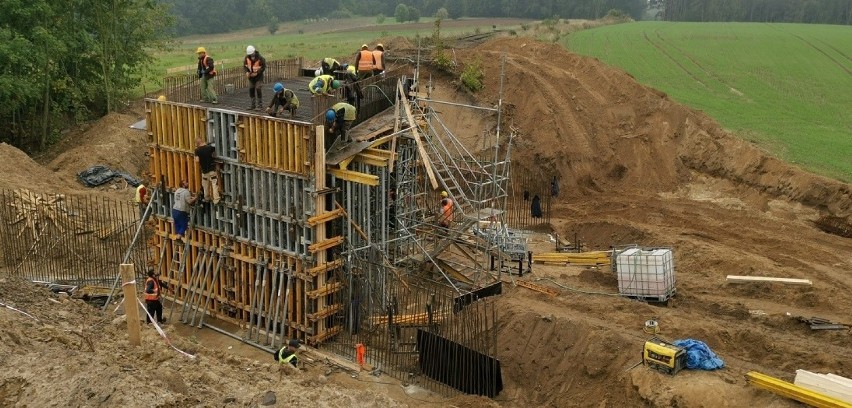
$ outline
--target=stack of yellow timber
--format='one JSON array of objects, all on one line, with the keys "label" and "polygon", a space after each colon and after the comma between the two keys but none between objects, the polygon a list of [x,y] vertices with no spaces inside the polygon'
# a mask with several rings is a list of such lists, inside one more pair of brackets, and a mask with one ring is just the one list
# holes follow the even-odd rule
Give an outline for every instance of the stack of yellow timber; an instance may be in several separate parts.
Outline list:
[{"label": "stack of yellow timber", "polygon": [[[398,325],[407,326],[423,326],[428,324],[428,313],[424,312],[422,313],[403,315],[397,315],[393,316],[393,323]],[[378,325],[383,325],[388,323],[388,316],[384,316],[374,316],[370,318],[372,323]],[[441,323],[447,315],[443,313],[437,313],[433,315],[433,323]]]},{"label": "stack of yellow timber", "polygon": [[852,408],[852,404],[843,401],[816,391],[812,390],[757,372],[752,371],[746,374],[748,382],[754,386],[770,391],[774,393],[803,403],[813,407],[834,408]]},{"label": "stack of yellow timber", "polygon": [[533,254],[532,261],[536,263],[570,264],[577,265],[606,265],[611,264],[611,253],[608,251],[591,251],[593,252],[571,253],[545,253]]},{"label": "stack of yellow timber", "polygon": [[47,228],[51,226],[56,228],[59,232],[63,232],[67,229],[78,231],[84,228],[84,224],[81,220],[72,218],[65,205],[65,196],[61,194],[37,194],[25,189],[14,190],[15,200],[9,204],[15,211],[15,215],[10,225],[22,223],[17,235],[19,237],[29,230],[33,238],[37,240],[39,235]]}]

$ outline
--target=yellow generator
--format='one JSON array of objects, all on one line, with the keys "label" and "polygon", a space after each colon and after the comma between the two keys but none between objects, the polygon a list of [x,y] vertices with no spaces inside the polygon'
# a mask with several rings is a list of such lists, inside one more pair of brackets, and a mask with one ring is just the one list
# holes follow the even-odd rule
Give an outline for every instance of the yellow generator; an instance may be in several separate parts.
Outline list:
[{"label": "yellow generator", "polygon": [[649,367],[671,375],[675,374],[686,366],[687,354],[683,348],[676,346],[657,337],[655,337],[645,342],[642,359],[644,364]]}]

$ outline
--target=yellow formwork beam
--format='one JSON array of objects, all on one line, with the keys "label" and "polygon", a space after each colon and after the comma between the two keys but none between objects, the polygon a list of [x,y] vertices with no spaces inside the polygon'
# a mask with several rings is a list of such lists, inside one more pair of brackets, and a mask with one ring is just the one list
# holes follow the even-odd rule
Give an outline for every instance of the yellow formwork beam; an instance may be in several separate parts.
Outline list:
[{"label": "yellow formwork beam", "polygon": [[610,252],[605,251],[592,251],[594,252],[576,253],[547,253],[533,254],[532,261],[536,263],[567,263],[581,265],[606,265],[611,264]]},{"label": "yellow formwork beam", "polygon": [[359,162],[378,167],[385,167],[389,164],[389,159],[383,157],[370,154],[358,153],[360,154],[355,155],[354,159]]},{"label": "yellow formwork beam", "polygon": [[338,236],[332,238],[309,245],[308,249],[310,253],[315,253],[319,251],[327,249],[338,245],[342,243],[344,239],[342,236]]},{"label": "yellow formwork beam", "polygon": [[329,271],[337,268],[342,267],[344,262],[343,259],[337,259],[337,260],[319,265],[308,269],[304,272],[309,276],[314,277],[321,273]]},{"label": "yellow formwork beam", "polygon": [[328,172],[337,178],[358,183],[372,186],[376,186],[379,184],[379,180],[378,176],[373,175],[354,171],[329,168]]},{"label": "yellow formwork beam", "polygon": [[779,395],[819,408],[852,408],[852,404],[840,400],[806,388],[801,387],[789,382],[757,372],[751,371],[746,374],[747,381],[754,386],[767,390]]},{"label": "yellow formwork beam", "polygon": [[334,282],[336,283],[329,284],[315,290],[311,291],[307,291],[306,294],[309,298],[314,299],[320,296],[328,295],[329,294],[334,293],[340,290],[343,284],[339,282]]},{"label": "yellow formwork beam", "polygon": [[337,218],[343,215],[345,211],[341,208],[333,210],[308,218],[307,225],[312,227],[320,223],[324,223]]}]

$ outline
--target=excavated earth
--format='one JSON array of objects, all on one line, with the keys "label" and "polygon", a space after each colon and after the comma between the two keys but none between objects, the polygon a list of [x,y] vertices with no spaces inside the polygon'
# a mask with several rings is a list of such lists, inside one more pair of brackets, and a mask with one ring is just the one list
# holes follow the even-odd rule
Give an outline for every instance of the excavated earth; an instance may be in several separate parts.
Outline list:
[{"label": "excavated earth", "polygon": [[[813,222],[824,214],[852,222],[852,185],[809,173],[770,156],[756,146],[731,135],[705,114],[678,104],[660,92],[638,84],[629,75],[593,59],[577,56],[555,45],[522,38],[498,38],[455,53],[459,64],[482,61],[487,87],[477,94],[464,93],[450,75],[432,68],[433,98],[490,106],[498,104],[501,57],[506,56],[503,101],[507,108],[503,133],[516,132],[512,147],[512,170],[540,176],[544,181],[557,174],[562,189],[553,209],[551,230],[563,236],[577,236],[587,249],[607,249],[612,245],[669,246],[675,253],[677,295],[665,306],[616,297],[617,279],[608,268],[534,265],[528,280],[560,290],[554,297],[509,284],[501,298],[497,357],[501,359],[506,389],[493,401],[476,397],[443,398],[398,384],[387,377],[351,376],[315,360],[303,373],[279,372],[266,354],[203,330],[167,325],[173,344],[198,356],[189,360],[165,345],[151,328],[143,330],[143,349],[129,348],[120,317],[94,310],[76,301],[58,299],[47,291],[9,277],[0,282],[0,301],[29,312],[40,320],[0,307],[0,406],[257,406],[272,390],[279,406],[435,406],[674,407],[795,407],[799,404],[747,385],[744,375],[753,370],[791,381],[797,368],[852,377],[852,342],[849,331],[813,331],[794,317],[815,316],[852,325],[852,240],[820,231]],[[657,319],[662,336],[670,340],[688,338],[704,341],[725,361],[726,367],[712,372],[687,370],[671,377],[636,365],[645,339],[644,321]],[[69,177],[83,159],[63,160],[57,155],[50,166],[39,165],[9,146],[0,145],[3,155],[0,188],[80,190]],[[483,130],[494,128],[495,118],[474,110],[440,106],[445,123],[472,146],[481,146]],[[114,166],[144,163],[144,133],[114,132],[91,142],[79,136],[70,143],[78,148],[91,144],[129,146],[132,153]],[[813,286],[726,282],[727,274],[811,279]],[[547,234],[532,234],[530,247],[535,253],[555,250]]]}]

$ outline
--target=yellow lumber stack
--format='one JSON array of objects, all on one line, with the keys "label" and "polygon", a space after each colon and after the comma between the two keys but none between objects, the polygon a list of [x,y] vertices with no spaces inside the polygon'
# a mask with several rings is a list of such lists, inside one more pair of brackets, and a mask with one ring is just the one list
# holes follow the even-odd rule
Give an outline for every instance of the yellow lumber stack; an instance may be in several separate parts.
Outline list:
[{"label": "yellow lumber stack", "polygon": [[814,407],[823,408],[852,408],[852,404],[840,400],[796,385],[764,374],[752,371],[747,373],[746,376],[749,383],[759,388],[765,389],[782,396],[787,397]]},{"label": "yellow lumber stack", "polygon": [[592,252],[572,253],[547,253],[533,254],[532,261],[536,263],[567,264],[578,265],[607,265],[611,264],[611,253],[608,251],[590,251]]}]

